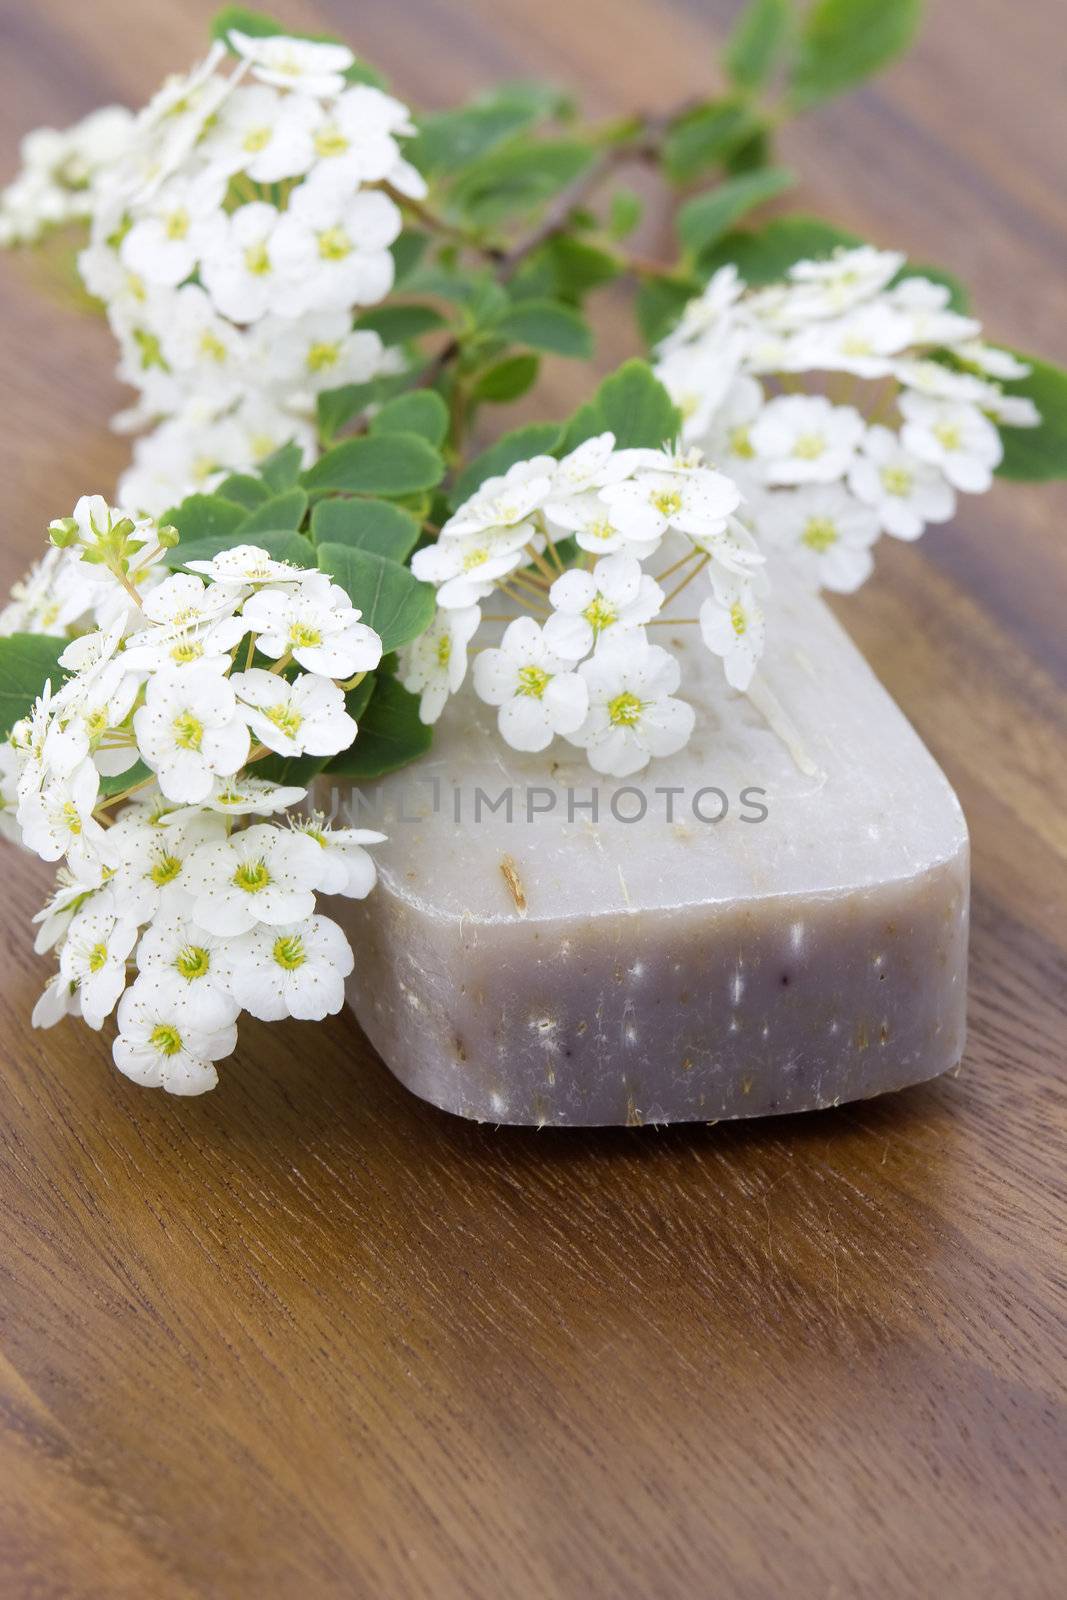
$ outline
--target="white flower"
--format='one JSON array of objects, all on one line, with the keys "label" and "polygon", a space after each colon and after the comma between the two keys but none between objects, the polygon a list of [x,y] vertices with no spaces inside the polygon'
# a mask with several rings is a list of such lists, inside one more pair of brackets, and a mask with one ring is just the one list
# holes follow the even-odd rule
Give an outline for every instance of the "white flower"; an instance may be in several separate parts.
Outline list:
[{"label": "white flower", "polygon": [[211,793],[200,803],[202,807],[224,816],[271,815],[288,809],[306,797],[306,787],[277,784],[252,775],[244,774],[236,777],[217,779]]},{"label": "white flower", "polygon": [[[625,453],[615,451],[615,439],[613,433],[606,432],[589,438],[554,465],[550,488],[543,508],[550,521],[558,521],[557,511],[564,514],[575,498],[619,480],[627,475],[628,463]],[[529,481],[538,482],[543,468],[549,465],[551,458],[545,457],[524,465],[537,467]],[[532,500],[530,510],[539,502]]]},{"label": "white flower", "polygon": [[151,199],[140,208],[138,217],[123,240],[119,250],[123,262],[148,283],[173,288],[190,276],[198,261],[211,255],[218,247],[227,230],[222,205],[225,183],[208,175],[200,174],[189,178],[175,176],[159,188]]},{"label": "white flower", "polygon": [[118,1013],[119,1032],[113,1044],[113,1059],[121,1072],[146,1087],[163,1087],[167,1092],[186,1095],[199,1094],[216,1087],[218,1078],[213,1062],[231,1054],[236,1046],[237,1033],[232,1021],[222,1021],[223,1013],[201,1003],[191,1004],[181,985],[165,974],[143,973],[121,998]]},{"label": "white flower", "polygon": [[526,525],[532,513],[542,505],[552,489],[557,464],[552,457],[541,456],[514,464],[506,473],[488,478],[444,525],[441,531],[442,538],[455,539]]},{"label": "white flower", "polygon": [[232,966],[231,981],[236,1000],[252,1015],[267,1022],[288,1016],[308,1020],[321,1020],[340,1011],[344,1001],[344,979],[353,969],[353,954],[343,933],[335,923],[320,915],[316,915],[271,929],[257,928],[232,942],[229,953]]},{"label": "white flower", "polygon": [[465,679],[468,660],[468,646],[480,623],[480,609],[475,605],[458,609],[437,611],[430,626],[406,648],[402,655],[401,681],[406,689],[420,695],[419,717],[425,725],[437,722],[450,694],[455,694]]},{"label": "white flower", "polygon": [[664,385],[681,413],[683,438],[687,440],[699,438],[706,432],[713,416],[737,378],[751,342],[750,330],[737,324],[725,322],[698,343],[680,346],[661,356],[656,366],[656,376]]},{"label": "white flower", "polygon": [[906,393],[901,397],[900,408],[904,418],[901,437],[904,447],[920,459],[938,467],[951,484],[965,492],[980,493],[991,487],[993,471],[1003,457],[1003,446],[998,431],[975,406],[937,400],[921,394]]},{"label": "white flower", "polygon": [[123,913],[142,923],[158,915],[173,917],[183,913],[190,903],[186,866],[194,851],[206,843],[220,842],[227,834],[221,816],[193,810],[172,820],[165,815],[158,823],[147,820],[142,807],[130,807],[113,825],[110,839],[119,857],[112,881],[115,898]]},{"label": "white flower", "polygon": [[955,495],[951,486],[939,470],[909,453],[901,444],[898,436],[885,427],[875,426],[868,429],[860,452],[849,473],[848,486],[858,498],[876,509],[883,530],[906,541],[918,538],[926,524],[947,521],[955,511]]},{"label": "white flower", "polygon": [[292,284],[280,268],[275,247],[279,216],[277,209],[263,201],[254,201],[237,208],[227,219],[225,232],[221,234],[210,255],[201,264],[200,275],[204,286],[219,312],[240,324],[252,323],[269,311],[284,311],[292,297]]},{"label": "white flower", "polygon": [[230,676],[231,686],[245,710],[244,714],[252,732],[261,743],[280,754],[295,755],[306,753],[319,756],[331,755],[348,748],[356,737],[356,722],[346,713],[344,692],[331,679],[311,674],[301,674],[292,682],[266,670],[254,668]]},{"label": "white flower", "polygon": [[159,332],[161,352],[171,372],[180,375],[182,382],[201,396],[212,396],[221,407],[238,394],[244,376],[243,365],[250,357],[245,335],[228,320],[217,313],[209,296],[198,284],[187,283],[175,292]]},{"label": "white flower", "polygon": [[378,667],[382,654],[381,638],[368,626],[360,622],[361,612],[351,606],[348,595],[323,574],[308,572],[298,587],[260,590],[244,603],[243,616],[246,626],[258,635],[257,649],[274,660],[291,654],[293,659],[308,672],[343,680]]},{"label": "white flower", "polygon": [[358,84],[346,89],[320,116],[313,133],[313,154],[323,165],[342,172],[353,186],[374,183],[391,178],[401,163],[399,149],[394,135],[415,132],[406,106],[372,86]]},{"label": "white flower", "polygon": [[907,317],[883,302],[877,301],[856,309],[841,318],[812,324],[793,342],[791,364],[794,368],[848,372],[863,378],[871,379],[889,375],[893,369],[892,357],[905,349],[912,340],[912,325]]},{"label": "white flower", "polygon": [[873,566],[871,548],[879,534],[879,513],[855,498],[840,484],[812,486],[766,496],[760,508],[759,525],[768,542],[778,548],[812,588],[824,587],[841,593],[853,592],[869,575]]},{"label": "white flower", "polygon": [[842,477],[850,465],[864,431],[863,419],[852,406],[834,406],[824,396],[789,395],[770,400],[750,429],[751,445],[762,462],[768,483],[781,485],[832,481]]},{"label": "white flower", "polygon": [[698,539],[708,539],[723,531],[728,517],[740,503],[740,492],[735,484],[721,473],[690,461],[688,457],[672,457],[656,452],[642,452],[642,460],[662,461],[664,467],[638,471],[631,480],[607,486],[599,493],[617,518],[632,529],[639,540],[664,533],[670,527]]},{"label": "white flower", "polygon": [[482,531],[438,539],[435,543],[415,552],[411,561],[411,570],[417,578],[439,585],[436,604],[446,609],[465,609],[475,605],[491,593],[494,586],[524,564],[523,548],[536,537],[531,524],[522,522],[516,526],[487,528]]},{"label": "white flower", "polygon": [[136,117],[126,161],[104,175],[101,190],[104,201],[112,200],[120,212],[127,199],[139,202],[150,198],[158,186],[188,159],[209,120],[213,118],[236,84],[236,76],[222,77],[215,72],[226,53],[224,44],[216,42],[202,61],[189,73],[169,76],[145,108]]},{"label": "white flower", "polygon": [[23,843],[43,860],[54,861],[65,855],[75,876],[90,875],[111,856],[105,831],[93,814],[99,790],[99,773],[91,761],[86,761],[69,776],[47,780],[40,791],[33,791],[21,802],[18,815],[23,834]]},{"label": "white flower", "polygon": [[695,722],[693,707],[672,697],[680,682],[680,670],[677,660],[662,648],[648,644],[640,635],[627,635],[608,641],[578,669],[589,691],[589,712],[582,726],[570,736],[571,742],[585,748],[591,766],[599,772],[622,778],[643,769],[651,758],[673,755],[687,743]]},{"label": "white flower", "polygon": [[700,295],[687,303],[677,325],[657,346],[657,355],[668,355],[675,349],[702,338],[717,326],[742,297],[746,287],[733,263],[716,270]]},{"label": "white flower", "polygon": [[788,301],[789,317],[799,320],[840,315],[852,307],[872,298],[885,288],[904,264],[905,256],[899,252],[879,251],[867,245],[851,249],[839,249],[828,259],[799,261],[790,266],[788,275],[793,288]]},{"label": "white flower", "polygon": [[241,587],[254,584],[301,583],[307,578],[307,570],[274,560],[260,547],[252,545],[237,545],[208,560],[194,560],[187,563],[189,570],[204,574],[216,584]]},{"label": "white flower", "polygon": [[910,335],[906,342],[913,345],[946,346],[974,338],[981,331],[979,323],[950,309],[951,294],[947,286],[919,276],[908,276],[886,292],[885,303],[906,315],[910,325]]},{"label": "white flower", "polygon": [[558,530],[573,534],[580,549],[599,555],[625,551],[640,561],[656,553],[662,537],[662,521],[653,507],[636,508],[632,503],[618,511],[606,501],[597,489],[553,502],[551,519]]},{"label": "white flower", "polygon": [[68,1015],[80,1016],[80,995],[78,989],[57,972],[47,983],[31,1013],[31,1025],[35,1028],[51,1028]]},{"label": "white flower", "polygon": [[313,887],[322,871],[319,845],[302,834],[284,831],[270,824],[256,824],[223,842],[201,845],[186,865],[187,885],[193,897],[192,916],[205,930],[226,936],[245,932],[260,923],[276,926],[309,917],[314,908]]},{"label": "white flower", "polygon": [[556,580],[550,591],[550,599],[555,611],[544,625],[545,644],[563,660],[576,661],[587,655],[599,642],[617,631],[647,624],[659,611],[664,599],[663,591],[653,578],[643,573],[637,560],[625,553],[603,557],[590,572],[573,568]]},{"label": "white flower", "polygon": [[63,937],[75,913],[94,896],[109,876],[110,869],[100,864],[90,878],[77,878],[61,865],[57,872],[55,888],[48,901],[33,917],[33,922],[40,925],[34,943],[35,953],[42,954],[55,947]]},{"label": "white flower", "polygon": [[90,1027],[99,1030],[126,987],[126,961],[137,939],[137,923],[121,915],[113,899],[107,895],[88,904],[73,917],[60,954],[60,977],[79,987],[81,1014]]},{"label": "white flower", "polygon": [[1009,351],[983,343],[980,339],[974,338],[955,344],[954,355],[965,364],[999,381],[1017,380],[1027,376],[1032,368]]},{"label": "white flower", "polygon": [[344,75],[355,62],[354,54],[345,45],[313,41],[281,35],[251,36],[233,28],[227,35],[234,52],[250,63],[253,75],[262,82],[282,88],[299,89],[309,96],[328,97],[340,93],[345,83]]},{"label": "white flower", "polygon": [[141,755],[156,774],[160,789],[168,799],[188,803],[200,802],[211,793],[213,776],[229,776],[237,772],[248,758],[250,743],[248,729],[238,711],[233,689],[211,663],[199,663],[169,672],[159,672],[148,681],[144,704],[134,713],[134,728]]},{"label": "white flower", "polygon": [[719,464],[720,468],[744,490],[747,485],[762,482],[762,468],[751,441],[751,427],[765,404],[764,391],[759,381],[751,375],[741,374],[726,393],[712,420],[705,447],[708,457]]},{"label": "white flower", "polygon": [[708,650],[722,658],[726,679],[731,686],[742,691],[748,688],[765,646],[765,620],[751,580],[718,576],[714,584],[712,596],[702,603],[699,614],[701,635]]},{"label": "white flower", "polygon": [[210,172],[229,176],[242,172],[258,184],[270,184],[305,173],[316,158],[312,134],[321,114],[313,99],[302,94],[284,95],[264,84],[237,88],[222,108],[201,150]]},{"label": "white flower", "polygon": [[138,755],[129,735],[118,738],[113,734],[125,721],[133,707],[139,688],[138,680],[122,658],[106,663],[100,671],[69,680],[54,701],[55,714],[46,736],[45,757],[51,771],[60,776],[68,776],[93,753],[99,771],[108,775],[120,774],[134,764]]},{"label": "white flower", "polygon": [[240,1007],[232,995],[231,942],[206,931],[186,915],[160,913],[143,934],[137,947],[137,965],[142,973],[165,972],[186,997],[190,1017],[209,1016],[235,1021]]},{"label": "white flower", "polygon": [[174,573],[159,584],[143,601],[142,610],[148,619],[162,628],[180,628],[214,623],[223,618],[232,618],[240,593],[233,590],[226,581],[206,585],[201,578],[190,573]]},{"label": "white flower", "polygon": [[256,327],[256,360],[259,368],[278,388],[310,405],[310,398],[322,389],[369,381],[383,369],[385,354],[380,337],[370,330],[353,330],[351,313],[346,310],[311,312],[297,319],[264,318]]},{"label": "white flower", "polygon": [[932,398],[971,404],[981,407],[996,399],[1000,392],[997,387],[971,372],[958,371],[932,359],[905,356],[893,361],[893,374],[905,388]]},{"label": "white flower", "polygon": [[378,302],[388,293],[393,284],[394,262],[389,249],[401,230],[401,215],[395,203],[379,190],[352,191],[351,181],[341,172],[319,168],[291,194],[289,204],[271,238],[271,254],[285,276],[286,291],[273,308],[282,316],[296,316],[311,311],[339,309]]},{"label": "white flower", "polygon": [[583,722],[589,705],[586,685],[565,660],[550,651],[541,628],[531,617],[520,617],[506,627],[500,647],[483,650],[474,660],[473,677],[476,692],[485,703],[499,707],[498,726],[503,739],[516,750],[539,751],[547,748],[555,734],[573,734]]},{"label": "white flower", "polygon": [[21,832],[17,819],[17,782],[19,766],[18,753],[7,739],[0,743],[0,835],[14,843],[21,843]]},{"label": "white flower", "polygon": [[364,846],[385,842],[386,836],[373,830],[352,828],[332,828],[321,813],[314,813],[310,818],[293,820],[291,826],[316,843],[321,849],[320,869],[315,883],[316,889],[328,895],[338,894],[352,898],[365,898],[375,886],[377,876],[376,865]]}]

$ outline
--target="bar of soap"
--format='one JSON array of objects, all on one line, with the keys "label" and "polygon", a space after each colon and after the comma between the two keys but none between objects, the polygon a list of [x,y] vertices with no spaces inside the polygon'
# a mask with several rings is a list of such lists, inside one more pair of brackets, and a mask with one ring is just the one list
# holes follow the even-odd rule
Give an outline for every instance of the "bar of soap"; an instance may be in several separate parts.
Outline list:
[{"label": "bar of soap", "polygon": [[968,836],[961,808],[943,773],[825,606],[813,596],[779,588],[768,611],[768,652],[759,674],[793,728],[793,751],[745,697],[731,691],[692,627],[656,630],[683,661],[682,692],[698,709],[696,732],[685,750],[628,780],[598,779],[579,752],[559,741],[545,755],[518,755],[500,740],[493,713],[467,687],[449,706],[424,761],[362,792],[362,806],[336,795],[349,820],[382,827],[390,839],[375,851],[381,882],[369,900],[336,906],[357,950],[348,1000],[371,1043],[403,1084],[436,1105],[468,1118],[524,1125],[629,1125],[746,1117],[827,1107],[927,1080],[959,1063],[964,1043],[969,884]]}]

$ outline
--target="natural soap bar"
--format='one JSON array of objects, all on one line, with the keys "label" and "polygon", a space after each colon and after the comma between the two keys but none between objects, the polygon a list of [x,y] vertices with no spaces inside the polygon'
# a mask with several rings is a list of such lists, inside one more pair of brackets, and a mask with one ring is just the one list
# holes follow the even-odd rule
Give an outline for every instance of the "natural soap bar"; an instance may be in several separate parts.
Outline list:
[{"label": "natural soap bar", "polygon": [[630,1124],[743,1117],[829,1106],[925,1080],[956,1065],[963,1049],[968,921],[968,838],[960,806],[940,769],[823,604],[807,595],[780,589],[768,610],[768,650],[759,675],[778,708],[776,733],[747,698],[730,690],[692,628],[663,629],[665,644],[684,656],[683,691],[698,709],[696,732],[686,750],[629,780],[596,779],[580,753],[558,741],[546,755],[520,756],[499,739],[491,711],[466,687],[446,711],[429,756],[362,795],[362,810],[341,792],[342,812],[390,834],[377,851],[380,886],[368,900],[334,908],[347,919],[357,956],[349,1000],[371,1043],[402,1082],[424,1098],[461,1116],[513,1124]]}]

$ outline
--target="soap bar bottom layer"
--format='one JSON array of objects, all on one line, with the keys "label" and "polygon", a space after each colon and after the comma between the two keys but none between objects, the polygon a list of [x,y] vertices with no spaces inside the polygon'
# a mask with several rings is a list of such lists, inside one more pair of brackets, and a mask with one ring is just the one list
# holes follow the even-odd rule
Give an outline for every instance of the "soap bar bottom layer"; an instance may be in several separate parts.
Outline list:
[{"label": "soap bar bottom layer", "polygon": [[371,1042],[406,1086],[435,1105],[469,1118],[510,1124],[591,1125],[710,1121],[813,1109],[882,1093],[936,1076],[959,1063],[964,1045],[969,876],[966,844],[955,857],[919,875],[861,891],[789,896],[597,916],[499,923],[430,919],[411,903],[380,895],[333,910],[347,924],[358,956],[347,995]]}]

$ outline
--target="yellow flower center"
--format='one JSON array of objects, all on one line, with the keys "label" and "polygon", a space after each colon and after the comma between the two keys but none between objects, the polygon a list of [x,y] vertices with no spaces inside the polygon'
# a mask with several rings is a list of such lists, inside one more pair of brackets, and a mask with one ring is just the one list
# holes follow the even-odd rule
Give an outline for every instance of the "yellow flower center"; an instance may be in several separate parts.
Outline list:
[{"label": "yellow flower center", "polygon": [[165,1024],[158,1024],[152,1031],[150,1038],[151,1045],[161,1054],[168,1057],[179,1053],[183,1047],[181,1035],[173,1025]]},{"label": "yellow flower center", "polygon": [[825,552],[838,541],[839,535],[835,524],[828,518],[811,517],[808,521],[801,536],[802,542],[811,549],[819,553]]},{"label": "yellow flower center", "polygon": [[754,451],[750,438],[750,432],[748,426],[737,426],[730,431],[728,438],[728,447],[731,454],[740,459],[750,459],[754,457]]},{"label": "yellow flower center", "polygon": [[245,251],[245,263],[246,269],[252,276],[263,276],[268,274],[273,270],[268,250],[265,242],[261,241],[248,247]]},{"label": "yellow flower center", "polygon": [[325,261],[341,261],[351,253],[352,245],[348,236],[342,228],[336,226],[325,230],[318,235],[318,245],[320,258]]},{"label": "yellow flower center", "polygon": [[317,132],[314,139],[314,147],[317,155],[324,158],[332,158],[343,154],[349,149],[349,140],[337,126],[331,123],[326,125]]},{"label": "yellow flower center", "polygon": [[551,679],[549,674],[541,668],[531,665],[519,668],[516,694],[541,700]]},{"label": "yellow flower center", "polygon": [[275,941],[272,954],[275,962],[285,970],[291,972],[297,970],[307,959],[302,937],[295,935],[281,936]]},{"label": "yellow flower center", "polygon": [[436,652],[436,659],[439,666],[444,667],[449,663],[452,650],[451,635],[445,634],[437,641]]},{"label": "yellow flower center", "polygon": [[269,126],[261,126],[247,132],[243,141],[243,149],[250,154],[254,154],[263,150],[270,142],[273,133]]},{"label": "yellow flower center", "polygon": [[465,571],[469,571],[482,565],[489,560],[489,550],[483,547],[472,550],[465,554],[463,560],[463,567]]},{"label": "yellow flower center", "polygon": [[108,716],[106,708],[101,707],[90,711],[85,718],[85,727],[90,741],[97,741],[108,729]]},{"label": "yellow flower center", "polygon": [[882,468],[881,474],[882,483],[887,493],[895,496],[906,497],[910,494],[913,484],[913,474],[905,468],[900,466]]},{"label": "yellow flower center", "polygon": [[82,821],[76,807],[72,801],[65,801],[62,807],[62,816],[68,830],[74,836],[80,835],[82,831]]},{"label": "yellow flower center", "polygon": [[615,609],[599,592],[593,600],[585,609],[582,614],[584,618],[591,626],[595,635],[599,635],[604,630],[616,622],[618,614]]},{"label": "yellow flower center", "polygon": [[162,887],[174,881],[179,875],[182,869],[182,863],[181,859],[169,854],[161,853],[148,871],[148,877],[158,887]]},{"label": "yellow flower center", "polygon": [[320,631],[309,624],[300,622],[294,622],[289,629],[289,641],[291,648],[313,648],[321,644],[322,640]]},{"label": "yellow flower center", "polygon": [[747,616],[740,602],[735,601],[730,608],[730,615],[731,623],[735,633],[739,638],[747,631]]},{"label": "yellow flower center", "polygon": [[682,495],[677,489],[655,491],[651,498],[653,506],[664,516],[669,518],[677,514],[682,509]]},{"label": "yellow flower center", "polygon": [[816,460],[826,451],[826,442],[823,436],[819,434],[802,434],[796,439],[793,450],[794,457],[803,460]]},{"label": "yellow flower center", "polygon": [[207,330],[202,333],[200,341],[200,351],[203,356],[220,364],[226,362],[228,351],[222,340],[213,332]]},{"label": "yellow flower center", "polygon": [[188,664],[203,656],[203,643],[196,639],[189,638],[177,642],[170,651],[171,659],[177,664]]},{"label": "yellow flower center", "polygon": [[173,720],[172,727],[175,741],[180,748],[196,752],[200,749],[204,731],[202,722],[189,711],[183,711]]},{"label": "yellow flower center", "polygon": [[89,953],[87,962],[90,973],[100,972],[108,960],[108,950],[105,943],[100,942],[93,946]]},{"label": "yellow flower center", "polygon": [[586,530],[587,535],[597,539],[606,540],[614,536],[617,530],[611,522],[604,517],[589,524]]},{"label": "yellow flower center", "polygon": [[247,893],[256,894],[267,888],[272,881],[268,868],[263,860],[242,862],[234,873],[232,881],[235,886]]},{"label": "yellow flower center", "polygon": [[158,336],[145,329],[135,328],[131,334],[140,354],[142,370],[148,370],[154,367],[159,367],[166,370],[166,365]]},{"label": "yellow flower center", "polygon": [[189,213],[182,207],[166,215],[164,226],[165,235],[169,240],[176,241],[183,239],[187,236],[190,225]]},{"label": "yellow flower center", "polygon": [[340,352],[340,342],[318,342],[309,348],[306,360],[307,369],[312,372],[319,372],[330,369],[338,363]]},{"label": "yellow flower center", "polygon": [[184,978],[191,981],[206,976],[210,969],[210,955],[207,949],[189,943],[180,950],[175,961],[175,966],[179,974]]},{"label": "yellow flower center", "polygon": [[961,432],[957,425],[946,422],[941,422],[935,426],[933,430],[934,436],[946,451],[955,451],[961,448],[962,440]]},{"label": "yellow flower center", "polygon": [[607,704],[609,719],[612,725],[626,727],[634,726],[640,718],[642,703],[636,696],[629,692],[622,692]]},{"label": "yellow flower center", "polygon": [[295,739],[304,719],[292,706],[283,703],[279,703],[265,710],[266,718],[287,737]]}]

